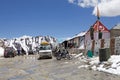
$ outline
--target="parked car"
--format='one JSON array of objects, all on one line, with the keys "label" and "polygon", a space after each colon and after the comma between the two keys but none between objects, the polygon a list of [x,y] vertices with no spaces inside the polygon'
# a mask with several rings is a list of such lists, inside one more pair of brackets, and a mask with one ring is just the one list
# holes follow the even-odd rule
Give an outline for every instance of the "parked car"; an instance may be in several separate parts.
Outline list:
[{"label": "parked car", "polygon": [[52,52],[51,45],[48,43],[42,43],[39,48],[39,59],[44,58],[48,58],[52,59]]},{"label": "parked car", "polygon": [[15,57],[16,56],[16,52],[13,47],[6,47],[4,53],[4,57],[6,58],[11,57]]}]

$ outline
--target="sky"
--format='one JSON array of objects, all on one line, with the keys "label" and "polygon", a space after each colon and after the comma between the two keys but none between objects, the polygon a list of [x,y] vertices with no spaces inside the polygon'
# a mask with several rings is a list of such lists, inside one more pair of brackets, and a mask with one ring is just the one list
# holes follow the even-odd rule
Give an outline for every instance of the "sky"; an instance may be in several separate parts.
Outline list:
[{"label": "sky", "polygon": [[38,35],[44,36],[49,35],[54,37],[60,40],[64,39],[68,37],[71,37],[83,31],[87,31],[90,27],[90,26],[94,24],[97,19],[96,14],[96,5],[98,5],[100,14],[100,21],[109,29],[110,29],[117,24],[120,23],[120,0],[0,0],[0,38],[9,38],[20,37],[24,35],[33,36],[40,36]]}]

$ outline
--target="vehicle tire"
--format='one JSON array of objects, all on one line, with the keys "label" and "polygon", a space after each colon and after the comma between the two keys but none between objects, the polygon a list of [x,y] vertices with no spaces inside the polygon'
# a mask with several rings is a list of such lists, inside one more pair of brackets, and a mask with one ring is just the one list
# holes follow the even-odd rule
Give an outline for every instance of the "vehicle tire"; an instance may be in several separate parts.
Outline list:
[{"label": "vehicle tire", "polygon": [[51,57],[48,58],[51,59],[52,59],[52,55]]},{"label": "vehicle tire", "polygon": [[43,58],[39,57],[38,60],[39,60]]},{"label": "vehicle tire", "polygon": [[55,58],[58,60],[61,60],[61,55],[59,55]]}]

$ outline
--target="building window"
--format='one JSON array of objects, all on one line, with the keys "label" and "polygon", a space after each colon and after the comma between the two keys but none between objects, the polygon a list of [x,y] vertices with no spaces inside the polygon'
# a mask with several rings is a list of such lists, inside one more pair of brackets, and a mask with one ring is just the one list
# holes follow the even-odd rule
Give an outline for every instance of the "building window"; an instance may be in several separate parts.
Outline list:
[{"label": "building window", "polygon": [[100,29],[99,31],[98,38],[101,39],[102,39],[102,33]]},{"label": "building window", "polygon": [[90,35],[92,41],[94,38],[94,29],[91,25],[90,31]]}]

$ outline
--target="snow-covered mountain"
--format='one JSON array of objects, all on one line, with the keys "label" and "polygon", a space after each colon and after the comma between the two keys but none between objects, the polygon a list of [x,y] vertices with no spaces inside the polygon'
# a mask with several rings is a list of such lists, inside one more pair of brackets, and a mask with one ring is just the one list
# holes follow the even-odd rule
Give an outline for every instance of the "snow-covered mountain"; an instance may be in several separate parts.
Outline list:
[{"label": "snow-covered mountain", "polygon": [[6,47],[13,47],[16,51],[19,46],[26,52],[27,56],[28,54],[28,52],[30,49],[35,50],[37,46],[39,46],[41,42],[45,41],[50,43],[52,46],[52,48],[55,48],[58,44],[58,43],[57,39],[51,36],[34,36],[36,37],[28,36],[24,35],[24,36],[17,38],[9,39],[5,39],[3,40],[5,48]]}]

